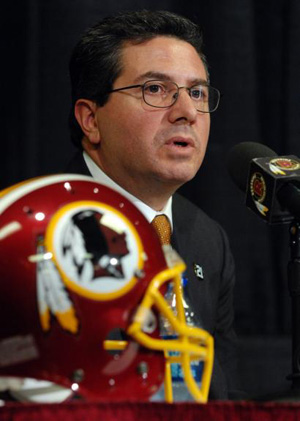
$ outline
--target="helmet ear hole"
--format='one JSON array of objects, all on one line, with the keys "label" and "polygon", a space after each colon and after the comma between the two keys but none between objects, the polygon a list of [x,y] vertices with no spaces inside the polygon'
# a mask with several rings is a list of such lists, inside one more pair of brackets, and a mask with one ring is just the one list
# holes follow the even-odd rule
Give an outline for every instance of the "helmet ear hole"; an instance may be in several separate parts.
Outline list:
[{"label": "helmet ear hole", "polygon": [[110,331],[107,335],[103,345],[104,349],[111,355],[121,355],[127,347],[128,343],[127,341],[127,337],[126,333],[123,329],[119,328],[115,328]]}]

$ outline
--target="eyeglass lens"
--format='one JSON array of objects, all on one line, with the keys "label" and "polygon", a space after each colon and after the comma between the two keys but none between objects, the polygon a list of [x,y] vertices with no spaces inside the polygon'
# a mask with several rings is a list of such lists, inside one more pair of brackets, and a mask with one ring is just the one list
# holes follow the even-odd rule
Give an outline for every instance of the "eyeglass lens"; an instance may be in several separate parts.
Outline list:
[{"label": "eyeglass lens", "polygon": [[172,106],[177,100],[179,93],[179,89],[187,89],[188,92],[195,105],[196,109],[201,112],[212,112],[217,108],[219,101],[219,91],[213,87],[199,84],[191,87],[192,88],[179,87],[174,82],[154,80],[146,82],[143,86],[143,96],[146,103],[151,106],[160,108]]}]

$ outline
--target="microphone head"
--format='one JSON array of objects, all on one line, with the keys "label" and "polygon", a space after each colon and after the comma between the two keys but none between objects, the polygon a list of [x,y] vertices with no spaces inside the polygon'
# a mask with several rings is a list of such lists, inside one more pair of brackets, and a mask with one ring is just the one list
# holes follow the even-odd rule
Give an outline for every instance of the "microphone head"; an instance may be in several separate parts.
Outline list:
[{"label": "microphone head", "polygon": [[255,158],[270,157],[274,157],[278,156],[274,151],[265,145],[259,143],[251,142],[243,142],[234,146],[231,150],[228,157],[227,165],[229,173],[235,184],[244,192],[246,192],[247,188],[248,173],[249,171],[251,161]]}]

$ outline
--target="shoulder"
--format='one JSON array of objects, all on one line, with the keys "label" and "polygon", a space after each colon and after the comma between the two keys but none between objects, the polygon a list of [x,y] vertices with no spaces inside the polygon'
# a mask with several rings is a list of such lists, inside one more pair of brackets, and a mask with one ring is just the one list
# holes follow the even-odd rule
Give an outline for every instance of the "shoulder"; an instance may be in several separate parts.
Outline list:
[{"label": "shoulder", "polygon": [[197,206],[189,200],[180,194],[179,193],[175,193],[173,197],[173,208],[174,210],[178,210],[182,212],[187,212],[191,213],[191,216],[194,217],[198,216],[199,217],[203,217],[204,219],[208,219],[212,221],[212,219],[203,211]]},{"label": "shoulder", "polygon": [[228,237],[226,233],[219,223],[206,214],[205,212],[185,198],[178,194],[173,195],[173,222],[174,228],[173,235],[175,247],[188,265],[189,263],[202,261],[213,272],[225,273],[228,269],[231,277],[234,269],[234,264]]},{"label": "shoulder", "polygon": [[183,226],[190,231],[195,230],[195,232],[201,231],[203,235],[207,235],[217,237],[222,240],[226,242],[227,237],[226,233],[219,223],[212,218],[208,215],[201,209],[189,200],[181,195],[177,193],[173,197],[173,216],[175,225]]}]

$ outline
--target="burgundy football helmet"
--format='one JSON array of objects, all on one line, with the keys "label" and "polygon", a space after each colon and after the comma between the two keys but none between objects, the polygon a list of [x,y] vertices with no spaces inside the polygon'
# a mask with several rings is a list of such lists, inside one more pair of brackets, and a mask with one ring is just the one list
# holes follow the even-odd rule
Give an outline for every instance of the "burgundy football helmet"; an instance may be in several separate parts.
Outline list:
[{"label": "burgundy football helmet", "polygon": [[[123,400],[133,399],[148,400],[158,389],[165,379],[166,390],[170,389],[170,374],[165,365],[172,363],[171,351],[177,351],[177,362],[184,358],[186,376],[191,392],[198,401],[206,401],[210,382],[213,357],[212,337],[204,330],[187,326],[180,307],[180,277],[186,266],[171,247],[162,248],[155,231],[134,205],[118,193],[96,182],[90,177],[69,174],[41,177],[21,183],[0,192],[0,376],[37,379],[49,382],[88,399]],[[191,380],[187,362],[196,358],[204,360],[204,369],[201,389]],[[178,295],[178,315],[173,314],[163,298],[167,282],[173,282]],[[178,332],[177,340],[167,341],[159,336],[159,317],[166,317]],[[166,392],[168,401],[172,401],[172,394]]]}]

